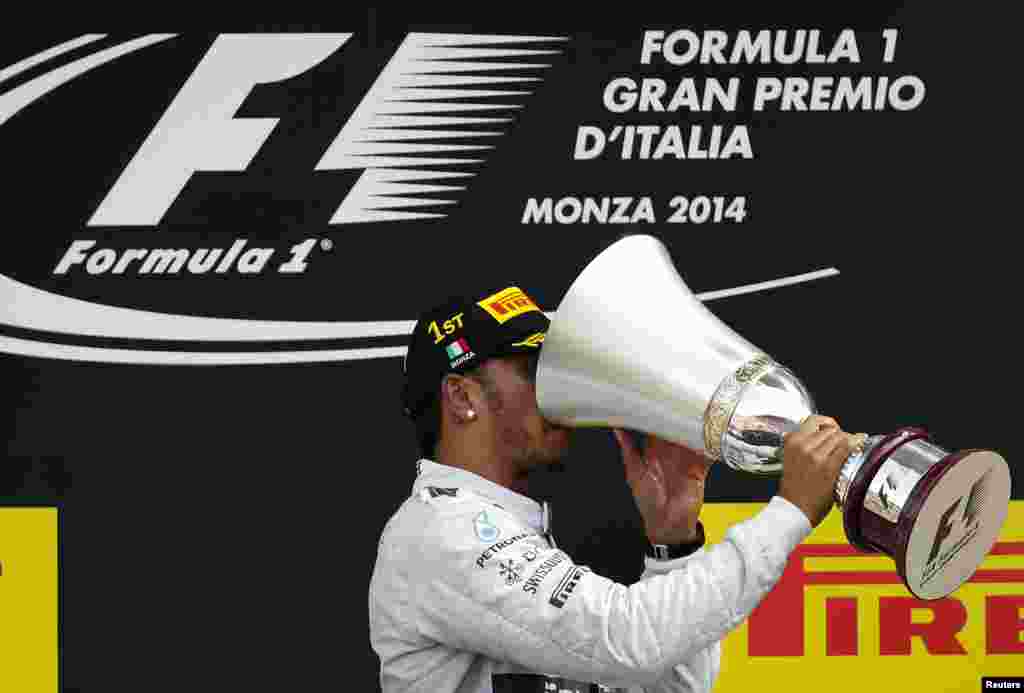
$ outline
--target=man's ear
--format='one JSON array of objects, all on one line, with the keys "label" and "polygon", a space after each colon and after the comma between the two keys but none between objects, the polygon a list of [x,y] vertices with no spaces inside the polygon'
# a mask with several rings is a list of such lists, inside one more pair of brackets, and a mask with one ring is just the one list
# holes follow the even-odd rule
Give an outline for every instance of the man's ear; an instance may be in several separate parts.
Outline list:
[{"label": "man's ear", "polygon": [[444,376],[441,386],[441,394],[442,406],[446,408],[458,423],[469,423],[475,420],[478,414],[478,404],[482,395],[479,384],[468,378],[454,374]]}]

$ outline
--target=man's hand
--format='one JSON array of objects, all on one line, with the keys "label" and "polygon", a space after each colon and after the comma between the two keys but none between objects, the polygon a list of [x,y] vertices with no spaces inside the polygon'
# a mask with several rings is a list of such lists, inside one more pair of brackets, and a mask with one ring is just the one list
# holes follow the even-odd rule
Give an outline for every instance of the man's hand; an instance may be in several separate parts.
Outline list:
[{"label": "man's hand", "polygon": [[626,432],[615,428],[614,433],[622,452],[626,478],[643,519],[647,536],[652,543],[672,545],[689,543],[697,539],[697,522],[704,500],[705,480],[712,460],[686,447],[672,443],[652,435],[648,436],[643,455],[636,447],[633,441]]},{"label": "man's hand", "polygon": [[834,419],[824,416],[812,415],[806,419],[798,430],[786,435],[783,448],[783,473],[778,494],[800,508],[808,518],[812,527],[818,526],[828,514],[834,503],[833,491],[842,466],[855,449],[860,445],[861,439],[842,430]]}]

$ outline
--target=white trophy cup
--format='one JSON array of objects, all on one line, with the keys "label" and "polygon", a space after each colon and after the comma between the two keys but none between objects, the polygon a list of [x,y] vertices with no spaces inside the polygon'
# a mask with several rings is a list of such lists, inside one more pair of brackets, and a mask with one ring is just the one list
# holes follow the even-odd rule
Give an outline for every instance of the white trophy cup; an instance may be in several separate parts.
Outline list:
[{"label": "white trophy cup", "polygon": [[[540,354],[536,385],[539,409],[548,420],[571,427],[614,427],[647,432],[698,451],[733,468],[759,475],[781,475],[784,437],[817,411],[809,392],[794,374],[716,318],[693,294],[677,272],[664,245],[653,236],[635,235],[618,241],[599,254],[577,277],[557,308]],[[947,451],[929,442],[926,430],[906,427],[891,434],[870,436],[843,467],[834,492],[850,543],[864,552],[882,552],[894,559],[899,574],[912,595],[925,600],[944,598],[972,577],[997,538],[1009,510],[1010,474],[1005,459],[991,450]]]}]

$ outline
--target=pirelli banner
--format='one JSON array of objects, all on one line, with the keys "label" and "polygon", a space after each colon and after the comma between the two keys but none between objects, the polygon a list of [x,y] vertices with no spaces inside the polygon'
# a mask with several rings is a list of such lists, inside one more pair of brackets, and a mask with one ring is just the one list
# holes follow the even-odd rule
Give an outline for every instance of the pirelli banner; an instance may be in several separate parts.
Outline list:
[{"label": "pirelli banner", "polygon": [[[777,589],[727,642],[718,691],[777,684],[792,690],[978,690],[984,677],[1024,675],[1024,522],[1019,462],[1016,210],[1012,59],[1003,55],[1013,21],[978,8],[861,9],[844,18],[683,6],[654,13],[625,5],[603,16],[502,11],[328,10],[316,26],[184,18],[156,27],[29,25],[5,27],[0,45],[0,149],[4,251],[0,256],[0,365],[7,447],[0,474],[0,689],[24,693],[164,687],[376,690],[379,664],[367,641],[367,591],[381,529],[411,489],[418,450],[398,399],[406,341],[417,313],[455,293],[516,286],[549,313],[587,262],[625,234],[650,234],[662,242],[687,286],[721,320],[801,378],[820,408],[850,430],[880,434],[920,425],[945,449],[991,448],[1010,461],[1014,500],[1003,532],[975,577],[946,600],[911,600],[889,559],[850,549],[834,516],[799,548]],[[538,473],[533,492],[552,502],[555,537],[576,563],[628,584],[639,578],[643,533],[614,441],[605,429],[578,430],[564,466]],[[712,540],[773,496],[777,482],[719,465],[708,478],[705,525]],[[454,360],[470,351],[455,317],[431,326]],[[486,308],[500,323],[526,299],[509,293]],[[651,313],[674,320],[672,296],[650,295]],[[646,270],[624,268],[621,286]]]},{"label": "pirelli banner", "polygon": [[[800,691],[812,679],[829,680],[831,691],[863,692],[866,677],[877,678],[879,690],[918,690],[973,691],[983,689],[981,679],[1020,676],[1024,650],[1024,592],[1024,502],[1012,502],[1007,528],[972,579],[949,597],[925,602],[911,597],[887,557],[862,553],[851,548],[844,534],[840,514],[833,512],[793,554],[780,582],[743,625],[728,636],[723,646],[723,661],[718,691],[743,691],[757,688],[767,681],[789,682]],[[720,503],[705,509],[705,522],[715,526],[720,541],[722,528],[753,515],[762,505]]]}]

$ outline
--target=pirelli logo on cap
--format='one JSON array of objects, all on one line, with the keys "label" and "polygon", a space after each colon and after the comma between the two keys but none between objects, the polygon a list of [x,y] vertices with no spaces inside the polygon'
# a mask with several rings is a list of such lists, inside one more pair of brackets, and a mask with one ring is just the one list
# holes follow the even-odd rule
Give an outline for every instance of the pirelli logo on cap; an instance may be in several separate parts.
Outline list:
[{"label": "pirelli logo on cap", "polygon": [[533,300],[517,287],[509,287],[477,303],[499,323],[503,323],[517,316],[527,312],[540,310]]}]

